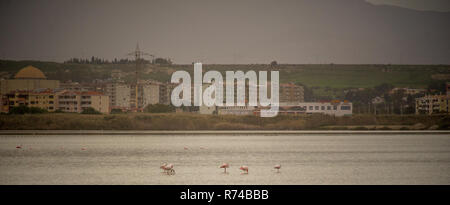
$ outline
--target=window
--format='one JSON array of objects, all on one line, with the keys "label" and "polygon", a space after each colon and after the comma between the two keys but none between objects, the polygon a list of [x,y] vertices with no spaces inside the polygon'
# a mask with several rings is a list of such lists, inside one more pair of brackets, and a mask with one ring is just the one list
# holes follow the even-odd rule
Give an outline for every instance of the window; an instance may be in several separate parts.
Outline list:
[{"label": "window", "polygon": [[333,110],[337,110],[337,106],[333,106]]},{"label": "window", "polygon": [[351,108],[351,106],[341,106],[341,110],[350,110]]},{"label": "window", "polygon": [[325,106],[321,106],[321,110],[325,110]]},{"label": "window", "polygon": [[309,110],[313,110],[313,106],[309,106]]},{"label": "window", "polygon": [[327,106],[327,110],[331,110],[331,106]]},{"label": "window", "polygon": [[319,110],[319,106],[315,106],[315,110]]}]

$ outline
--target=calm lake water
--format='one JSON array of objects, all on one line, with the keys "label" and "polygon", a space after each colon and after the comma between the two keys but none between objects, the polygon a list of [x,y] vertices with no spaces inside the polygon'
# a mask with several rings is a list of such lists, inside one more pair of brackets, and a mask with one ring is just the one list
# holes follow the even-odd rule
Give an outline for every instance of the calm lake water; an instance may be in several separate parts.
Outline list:
[{"label": "calm lake water", "polygon": [[[216,136],[212,134],[194,135],[37,135],[0,135],[0,184],[450,184],[450,136],[446,134],[409,134],[349,134],[253,135],[222,135]],[[159,168],[162,162],[173,163],[176,174],[172,176],[165,175]],[[228,162],[231,166],[226,174],[218,167],[224,162]],[[250,174],[240,174],[239,165],[248,165]],[[279,174],[273,168],[274,164],[282,164]],[[21,150],[15,147],[22,144]]]}]

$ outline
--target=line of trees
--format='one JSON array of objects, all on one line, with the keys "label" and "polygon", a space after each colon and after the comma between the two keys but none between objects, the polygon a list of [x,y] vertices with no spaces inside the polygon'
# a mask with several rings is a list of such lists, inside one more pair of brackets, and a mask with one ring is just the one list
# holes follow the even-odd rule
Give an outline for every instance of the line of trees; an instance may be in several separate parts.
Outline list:
[{"label": "line of trees", "polygon": [[[96,65],[105,64],[134,64],[136,60],[131,60],[127,58],[123,58],[119,59],[115,58],[112,61],[94,56],[93,55],[90,59],[88,58],[71,58],[68,60],[64,61],[64,63],[71,64],[98,64]],[[146,64],[152,64],[167,65],[171,65],[172,63],[171,59],[169,58],[162,58],[158,57],[150,61],[145,59],[138,59],[142,62],[139,63]]]}]

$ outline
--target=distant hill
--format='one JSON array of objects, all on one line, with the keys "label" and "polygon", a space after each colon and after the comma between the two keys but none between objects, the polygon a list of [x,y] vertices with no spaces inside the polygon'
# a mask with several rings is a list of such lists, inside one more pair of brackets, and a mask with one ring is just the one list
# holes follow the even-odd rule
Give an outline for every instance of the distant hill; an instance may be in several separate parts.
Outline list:
[{"label": "distant hill", "polygon": [[[441,81],[450,81],[450,65],[352,65],[330,64],[310,64],[300,65],[282,64],[272,68],[280,71],[280,82],[289,82],[300,83],[310,87],[333,88],[337,89],[348,88],[365,88],[387,83],[400,87],[423,88],[432,82]],[[116,69],[122,71],[124,76],[124,80],[130,81],[134,79],[135,64],[105,64],[101,65],[81,64],[68,64],[51,62],[29,61],[20,61],[0,60],[0,72],[3,78],[14,75],[18,70],[28,65],[32,65],[40,69],[46,74],[49,79],[58,79],[62,81],[70,80],[80,82],[91,82],[95,79],[107,79],[111,77],[111,71]],[[156,65],[145,65],[140,72],[140,79],[151,79],[163,82],[169,81],[172,73],[177,70],[185,70],[191,73],[193,72],[193,65],[168,65],[164,66]],[[217,70],[223,73],[227,70],[241,70],[245,71],[252,70],[268,70],[272,69],[269,65],[258,64],[242,65],[231,65],[207,64],[203,66],[203,71],[212,70]]]}]

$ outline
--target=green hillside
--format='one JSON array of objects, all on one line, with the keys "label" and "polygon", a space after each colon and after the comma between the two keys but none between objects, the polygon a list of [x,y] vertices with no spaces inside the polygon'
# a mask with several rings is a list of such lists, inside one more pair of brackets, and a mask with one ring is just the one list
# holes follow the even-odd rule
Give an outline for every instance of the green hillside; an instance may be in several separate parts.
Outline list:
[{"label": "green hillside", "polygon": [[[247,65],[218,65],[210,64],[202,66],[204,71],[211,70],[217,70],[223,73],[228,70],[241,70],[245,71],[252,70],[269,70],[271,69],[280,71],[280,80],[283,82],[289,82],[300,83],[310,87],[316,88],[339,89],[348,88],[373,87],[385,83],[391,84],[398,87],[425,88],[432,82],[441,81],[450,81],[450,65],[341,65],[333,64],[291,65],[278,65],[272,68],[270,65],[257,64]],[[28,65],[32,65],[43,70],[49,79],[69,80],[81,82],[90,82],[95,79],[106,79],[110,77],[112,70],[117,69],[124,73],[124,79],[130,81],[134,78],[135,65],[131,64],[102,64],[98,65],[88,64],[70,64],[50,62],[30,61],[20,61],[0,60],[0,73],[2,78],[12,77],[19,69]],[[140,79],[151,79],[165,82],[170,80],[171,73],[177,70],[185,70],[192,73],[193,69],[193,65],[152,65],[148,64],[141,67]]]}]

